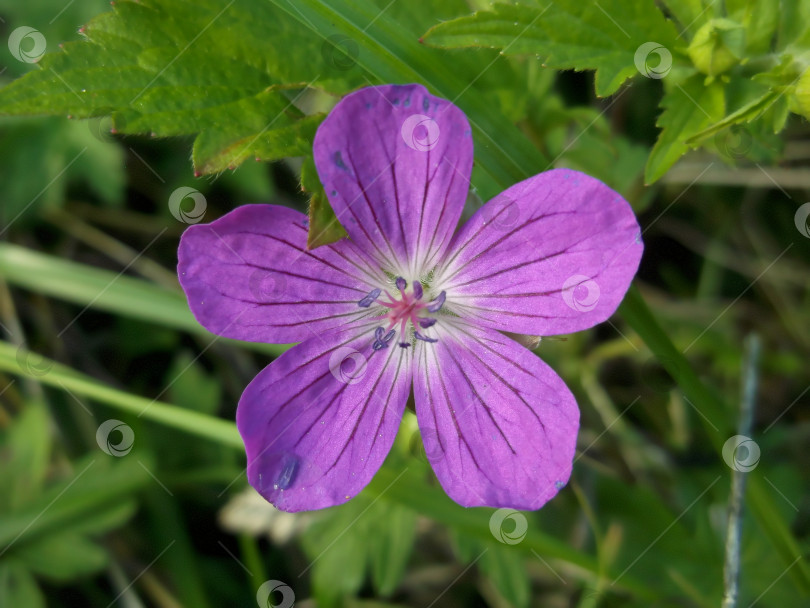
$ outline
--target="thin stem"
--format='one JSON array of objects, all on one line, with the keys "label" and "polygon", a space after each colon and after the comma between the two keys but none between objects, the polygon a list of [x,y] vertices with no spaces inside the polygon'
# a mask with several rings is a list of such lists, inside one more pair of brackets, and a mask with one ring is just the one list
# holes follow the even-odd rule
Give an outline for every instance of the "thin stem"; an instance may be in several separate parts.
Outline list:
[{"label": "thin stem", "polygon": [[[746,481],[748,472],[736,467],[733,471],[731,490],[729,501],[726,547],[724,573],[724,593],[722,608],[737,608],[740,568],[741,535]],[[758,381],[758,362],[760,350],[760,341],[758,335],[752,333],[746,341],[741,406],[738,424],[738,435],[750,436],[755,405]]]}]

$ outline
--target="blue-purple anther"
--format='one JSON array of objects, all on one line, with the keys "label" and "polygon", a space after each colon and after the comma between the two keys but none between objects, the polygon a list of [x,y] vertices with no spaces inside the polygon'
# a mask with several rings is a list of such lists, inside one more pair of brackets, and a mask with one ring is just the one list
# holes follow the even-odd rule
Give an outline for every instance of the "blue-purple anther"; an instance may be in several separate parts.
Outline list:
[{"label": "blue-purple anther", "polygon": [[388,347],[388,343],[392,340],[395,334],[395,330],[390,330],[386,335],[384,330],[382,326],[375,329],[375,340],[372,346],[373,350],[377,351]]},{"label": "blue-purple anther", "polygon": [[362,299],[358,303],[359,307],[367,308],[381,295],[382,289],[376,288],[370,292]]},{"label": "blue-purple anther", "polygon": [[427,310],[430,312],[437,312],[441,309],[445,302],[446,298],[446,292],[442,291],[436,299],[427,306]]}]

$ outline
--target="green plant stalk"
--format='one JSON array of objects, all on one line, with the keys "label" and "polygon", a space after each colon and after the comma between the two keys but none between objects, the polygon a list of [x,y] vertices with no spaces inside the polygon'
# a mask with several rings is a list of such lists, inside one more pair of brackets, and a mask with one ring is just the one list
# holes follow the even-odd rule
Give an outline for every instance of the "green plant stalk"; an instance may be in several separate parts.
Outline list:
[{"label": "green plant stalk", "polygon": [[202,327],[194,318],[182,293],[157,286],[149,282],[86,265],[66,260],[7,243],[0,243],[0,276],[10,284],[80,305],[92,307],[126,317],[149,322],[208,338],[246,347],[276,357],[288,349],[290,345],[261,344],[218,338]]},{"label": "green plant stalk", "polygon": [[[39,368],[46,369],[51,366],[45,374],[33,378],[43,384],[68,391],[74,394],[112,406],[124,412],[214,441],[220,444],[242,450],[242,441],[233,423],[179,407],[141,397],[103,385],[89,377],[67,367],[51,361],[43,360]],[[18,350],[14,346],[4,341],[0,341],[0,370],[27,377],[17,360]],[[24,356],[27,351],[20,351]]]}]

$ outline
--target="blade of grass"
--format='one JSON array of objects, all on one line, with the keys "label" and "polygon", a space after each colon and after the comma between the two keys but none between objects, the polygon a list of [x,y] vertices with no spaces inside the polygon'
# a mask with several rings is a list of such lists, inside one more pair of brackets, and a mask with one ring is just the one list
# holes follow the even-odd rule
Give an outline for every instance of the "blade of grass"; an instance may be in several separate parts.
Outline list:
[{"label": "blade of grass", "polygon": [[[142,280],[52,256],[7,243],[0,243],[0,275],[10,284],[80,305],[92,307],[119,315],[168,327],[211,339],[216,338],[195,320],[181,291],[173,291]],[[288,349],[290,345],[260,344],[219,338],[219,340],[242,346],[276,357]]]}]

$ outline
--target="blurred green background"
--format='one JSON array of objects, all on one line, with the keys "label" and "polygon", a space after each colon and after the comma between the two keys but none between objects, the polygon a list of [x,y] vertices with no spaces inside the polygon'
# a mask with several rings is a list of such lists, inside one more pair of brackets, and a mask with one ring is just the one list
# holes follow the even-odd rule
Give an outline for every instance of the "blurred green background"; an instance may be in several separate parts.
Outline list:
[{"label": "blurred green background", "polygon": [[[152,137],[116,107],[85,119],[63,116],[0,116],[0,606],[200,607],[284,605],[294,594],[296,606],[719,606],[724,591],[723,568],[733,464],[717,451],[738,425],[744,379],[759,381],[750,436],[756,444],[742,529],[740,606],[810,606],[807,555],[810,538],[810,407],[810,265],[808,120],[792,113],[780,135],[765,124],[744,122],[718,131],[648,186],[644,168],[657,137],[663,82],[637,75],[610,98],[596,98],[593,72],[555,71],[526,53],[505,56],[492,49],[428,50],[469,85],[460,105],[471,113],[489,107],[494,125],[517,124],[500,142],[489,124],[474,136],[480,155],[518,141],[532,173],[560,165],[588,172],[620,191],[637,211],[646,247],[636,286],[618,315],[593,330],[541,343],[535,351],[563,377],[581,404],[582,422],[572,483],[539,513],[462,509],[447,499],[429,469],[412,412],[407,414],[387,464],[364,493],[340,508],[293,515],[277,512],[247,487],[244,454],[232,421],[241,390],[284,347],[242,344],[214,337],[195,323],[174,275],[178,240],[188,223],[214,220],[240,204],[273,202],[306,211],[310,198],[300,188],[301,155],[274,162],[253,162],[196,177],[190,157],[197,127],[175,137]],[[397,29],[413,45],[432,26],[489,4],[427,1],[421,11],[401,1],[360,4],[379,17],[350,36],[325,30],[286,48],[287,39],[269,37],[265,45],[293,64],[305,64],[330,84],[307,88],[304,73],[285,94],[308,116],[327,111],[342,92],[381,80],[387,58],[366,54],[365,41]],[[111,6],[98,0],[0,0],[0,32],[6,41],[19,26],[36,28],[53,52],[61,42],[80,40],[78,29]],[[17,59],[10,44],[2,52],[0,85],[34,70],[52,71],[54,87],[72,74]],[[497,177],[479,157],[468,204],[470,212],[501,188]],[[754,333],[762,341],[758,365],[745,372],[744,343]],[[295,23],[294,10],[277,11],[278,24]],[[212,0],[200,3],[199,11],[227,7]],[[716,81],[731,91],[737,76]],[[178,11],[198,8],[177,0]],[[337,14],[354,15],[335,1]],[[190,188],[203,195],[196,207]]]}]

